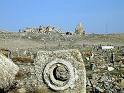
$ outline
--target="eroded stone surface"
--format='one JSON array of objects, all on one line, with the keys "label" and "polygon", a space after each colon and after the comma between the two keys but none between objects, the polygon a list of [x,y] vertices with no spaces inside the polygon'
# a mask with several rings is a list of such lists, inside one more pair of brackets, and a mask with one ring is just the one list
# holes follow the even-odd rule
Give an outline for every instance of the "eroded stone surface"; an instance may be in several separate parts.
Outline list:
[{"label": "eroded stone surface", "polygon": [[[30,75],[22,80],[20,85],[23,84],[21,85],[27,89],[27,90],[31,90],[31,91],[35,90],[36,87],[36,90],[39,85],[40,87],[40,88],[44,88],[47,92],[48,93],[56,93],[57,90],[57,93],[86,93],[86,74],[85,67],[83,62],[82,57],[79,51],[75,49],[71,50],[67,50],[49,51],[40,51],[38,52],[35,60],[32,66],[30,66],[30,69],[28,68],[30,72]],[[39,89],[41,90],[43,89]]]},{"label": "eroded stone surface", "polygon": [[[74,68],[70,62],[60,59],[56,59],[46,65],[46,67],[45,67],[43,75],[44,75],[44,79],[47,85],[54,90],[60,91],[58,90],[64,90],[70,87],[71,88],[73,88],[75,84],[76,78],[76,72],[75,74],[76,70],[75,72],[76,68],[74,71]],[[59,65],[59,72],[58,70],[57,73],[54,73],[54,69],[55,71],[56,69]],[[64,71],[63,73],[63,70],[67,70],[65,71],[69,74],[66,74]],[[63,66],[64,64],[64,68],[60,67],[61,66]],[[55,77],[56,75],[58,78],[58,79]],[[67,77],[67,81],[66,79]]]},{"label": "eroded stone surface", "polygon": [[[80,52],[77,50],[60,50],[58,51],[39,51],[37,54],[36,62],[35,65],[35,69],[37,73],[39,73],[41,69],[42,71],[43,69],[43,74],[38,75],[40,74],[35,75],[38,77],[38,80],[44,79],[43,84],[44,86],[45,84],[47,88],[48,87],[52,89],[63,93],[63,90],[66,93],[84,93],[86,92],[85,85],[86,80],[85,82],[86,75],[84,74],[86,74],[84,65]],[[55,74],[59,77],[65,77],[68,79],[64,81],[62,79],[58,80],[54,78],[53,74],[53,70],[57,67],[59,66],[64,66],[64,69],[62,70],[67,70],[68,73],[66,74],[60,71],[59,70],[59,74],[57,74],[58,72]],[[60,75],[61,72],[64,75]],[[39,84],[41,84],[40,81]],[[42,78],[43,77],[45,78]]]},{"label": "eroded stone surface", "polygon": [[61,64],[60,66],[56,65],[58,66],[54,69],[53,74],[56,79],[61,81],[65,81],[69,79],[70,76],[68,75],[70,74],[67,67]]},{"label": "eroded stone surface", "polygon": [[15,78],[15,76],[19,69],[19,67],[13,63],[10,59],[6,58],[4,55],[0,54],[0,88],[3,89],[1,88],[5,88],[9,86],[10,86]]}]

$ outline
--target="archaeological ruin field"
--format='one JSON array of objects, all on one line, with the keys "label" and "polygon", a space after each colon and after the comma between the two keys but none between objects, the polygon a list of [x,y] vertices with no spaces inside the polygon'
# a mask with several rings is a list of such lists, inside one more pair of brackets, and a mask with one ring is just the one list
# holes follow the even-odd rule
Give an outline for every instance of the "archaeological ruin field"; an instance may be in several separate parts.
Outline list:
[{"label": "archaeological ruin field", "polygon": [[[8,86],[4,87],[0,87],[0,93],[114,93],[112,92],[119,93],[123,93],[124,85],[124,33],[104,34],[85,34],[81,32],[83,34],[72,32],[64,32],[50,29],[46,28],[46,33],[43,29],[37,30],[35,29],[31,30],[29,29],[25,31],[14,32],[4,31],[0,30],[0,52],[8,58],[15,64],[18,66],[18,72],[16,73],[14,81]],[[50,82],[48,76],[49,72],[54,74],[55,74],[55,80],[52,79],[50,73]],[[75,79],[78,72],[79,79]],[[72,80],[68,81],[71,76],[75,81]],[[53,68],[57,69],[56,72],[50,72],[55,69]],[[82,79],[82,84],[77,80]],[[70,69],[74,67],[78,70],[75,70]],[[46,71],[43,70],[46,65]],[[67,63],[63,60],[68,60]],[[108,48],[104,49],[103,46]],[[59,65],[63,65],[60,68]],[[45,77],[45,80],[41,79]],[[49,59],[50,61],[52,63],[49,63]],[[46,75],[41,75],[44,73]],[[67,66],[67,70],[65,66]],[[70,71],[71,73],[69,77]],[[75,87],[71,85],[75,85]],[[79,30],[81,29],[76,29]],[[1,78],[0,81],[1,83]]]}]

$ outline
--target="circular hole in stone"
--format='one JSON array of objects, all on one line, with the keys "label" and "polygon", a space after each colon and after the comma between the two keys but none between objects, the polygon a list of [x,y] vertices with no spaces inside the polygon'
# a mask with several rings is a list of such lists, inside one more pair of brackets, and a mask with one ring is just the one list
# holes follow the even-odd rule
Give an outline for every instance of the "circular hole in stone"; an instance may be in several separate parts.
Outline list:
[{"label": "circular hole in stone", "polygon": [[69,72],[67,68],[65,67],[67,66],[61,65],[60,66],[56,66],[53,71],[53,75],[56,80],[65,81],[67,81],[69,78]]}]

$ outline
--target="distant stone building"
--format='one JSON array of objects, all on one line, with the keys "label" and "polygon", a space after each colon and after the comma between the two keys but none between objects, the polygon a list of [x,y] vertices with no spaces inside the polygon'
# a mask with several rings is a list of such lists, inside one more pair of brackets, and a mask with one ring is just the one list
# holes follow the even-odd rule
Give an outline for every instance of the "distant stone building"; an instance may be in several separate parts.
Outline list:
[{"label": "distant stone building", "polygon": [[27,28],[22,31],[25,32],[35,32],[37,30],[34,28],[28,28],[27,26]]},{"label": "distant stone building", "polygon": [[46,32],[50,32],[53,31],[54,27],[48,26],[46,28]]},{"label": "distant stone building", "polygon": [[[49,26],[44,27],[46,26],[41,26],[41,25],[37,28],[38,27],[34,28],[25,28],[22,32],[51,32],[55,30],[55,27]],[[22,31],[18,31],[20,32]]]},{"label": "distant stone building", "polygon": [[45,27],[40,25],[38,29],[38,32],[45,32],[46,27],[45,29]]},{"label": "distant stone building", "polygon": [[75,31],[76,34],[85,35],[85,33],[82,23],[81,22],[76,26]]}]

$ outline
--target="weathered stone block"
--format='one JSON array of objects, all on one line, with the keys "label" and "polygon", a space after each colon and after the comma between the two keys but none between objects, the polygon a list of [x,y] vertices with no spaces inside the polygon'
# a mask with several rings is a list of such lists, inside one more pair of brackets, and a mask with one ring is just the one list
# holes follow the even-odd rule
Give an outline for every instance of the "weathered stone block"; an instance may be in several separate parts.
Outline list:
[{"label": "weathered stone block", "polygon": [[55,93],[53,92],[57,91],[57,93],[86,93],[86,74],[85,67],[83,62],[82,57],[79,51],[77,50],[60,50],[58,51],[39,51],[37,54],[37,56],[34,65],[35,65],[34,70],[35,68],[35,75],[37,79],[37,84],[44,87],[44,86],[48,88],[45,89],[48,89],[49,92],[47,93]]},{"label": "weathered stone block", "polygon": [[5,88],[11,85],[15,78],[15,76],[19,69],[19,67],[13,63],[10,59],[6,58],[4,55],[0,54],[0,86],[1,90],[3,88]]}]

